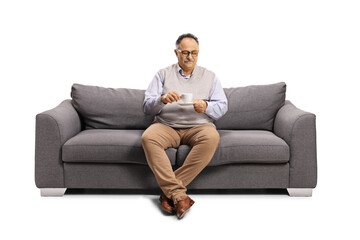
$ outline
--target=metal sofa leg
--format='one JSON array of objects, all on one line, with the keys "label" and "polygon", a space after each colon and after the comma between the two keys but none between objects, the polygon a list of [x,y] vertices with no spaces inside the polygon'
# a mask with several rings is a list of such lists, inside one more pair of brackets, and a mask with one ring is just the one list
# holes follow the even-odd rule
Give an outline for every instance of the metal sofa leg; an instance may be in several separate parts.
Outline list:
[{"label": "metal sofa leg", "polygon": [[287,192],[288,191],[290,197],[311,197],[312,195],[312,188],[287,188]]},{"label": "metal sofa leg", "polygon": [[58,197],[62,197],[64,195],[67,188],[40,188],[40,192],[42,197],[47,197],[51,196]]}]

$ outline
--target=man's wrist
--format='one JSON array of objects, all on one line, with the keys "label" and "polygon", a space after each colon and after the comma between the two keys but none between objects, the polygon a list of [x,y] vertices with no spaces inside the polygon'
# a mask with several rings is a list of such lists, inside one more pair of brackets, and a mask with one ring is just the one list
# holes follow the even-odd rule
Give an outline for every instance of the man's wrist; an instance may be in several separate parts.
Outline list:
[{"label": "man's wrist", "polygon": [[165,95],[161,95],[160,98],[159,105],[164,105],[167,104],[163,102],[163,96]]},{"label": "man's wrist", "polygon": [[208,106],[208,102],[204,100],[202,101],[205,102],[206,106],[205,105],[205,110],[206,110]]},{"label": "man's wrist", "polygon": [[207,106],[204,113],[209,114],[207,113],[211,112],[211,102],[206,101]]}]

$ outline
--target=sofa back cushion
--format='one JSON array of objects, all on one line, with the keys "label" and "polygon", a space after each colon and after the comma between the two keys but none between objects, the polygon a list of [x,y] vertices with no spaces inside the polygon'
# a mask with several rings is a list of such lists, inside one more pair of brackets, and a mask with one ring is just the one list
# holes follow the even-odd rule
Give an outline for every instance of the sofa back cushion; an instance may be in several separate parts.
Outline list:
[{"label": "sofa back cushion", "polygon": [[145,94],[145,90],[130,89],[122,88],[106,88],[102,87],[77,84],[73,84],[71,94],[72,100],[72,104],[79,114],[84,123],[85,129],[145,129],[152,123],[154,116],[145,115],[142,110],[142,106]]},{"label": "sofa back cushion", "polygon": [[233,88],[224,88],[224,90],[228,100],[228,112],[221,118],[215,122],[217,129],[238,129],[267,130],[272,131],[275,117],[279,109],[283,106],[285,102],[286,85],[283,81],[278,83],[266,85],[257,85]]},{"label": "sofa back cushion", "polygon": [[[130,89],[122,88],[106,88],[102,87],[77,84],[73,84],[71,93],[73,105],[78,112],[83,122],[86,129],[145,129],[152,123],[154,116],[144,114],[142,108],[144,98],[145,90]],[[284,105],[285,101],[286,84],[283,82],[266,85],[257,85],[234,88],[224,88],[228,101],[228,112],[221,118],[214,122],[217,129],[252,130],[273,130],[274,119],[278,110]]]}]

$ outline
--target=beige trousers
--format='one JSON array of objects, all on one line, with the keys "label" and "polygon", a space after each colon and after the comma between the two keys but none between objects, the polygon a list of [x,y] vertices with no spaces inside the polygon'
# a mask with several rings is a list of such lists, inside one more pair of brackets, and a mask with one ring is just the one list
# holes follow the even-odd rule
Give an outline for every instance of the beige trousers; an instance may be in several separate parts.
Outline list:
[{"label": "beige trousers", "polygon": [[[186,195],[187,186],[208,164],[211,160],[216,150],[219,143],[219,136],[218,132],[214,126],[207,124],[199,125],[191,128],[183,129],[176,129],[160,123],[154,123],[146,129],[142,136],[142,144],[148,164],[155,176],[160,187],[166,196],[176,202],[176,198]],[[181,167],[173,171],[170,161],[165,152],[168,147],[177,148],[182,144],[190,145],[192,148],[185,161]]]}]

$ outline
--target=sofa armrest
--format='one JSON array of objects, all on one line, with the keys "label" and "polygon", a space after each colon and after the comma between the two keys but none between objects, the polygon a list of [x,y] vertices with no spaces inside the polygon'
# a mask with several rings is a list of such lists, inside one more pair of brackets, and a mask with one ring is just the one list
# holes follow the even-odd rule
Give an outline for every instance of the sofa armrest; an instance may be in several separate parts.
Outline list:
[{"label": "sofa armrest", "polygon": [[64,177],[62,160],[61,155],[61,150],[64,143],[69,139],[81,131],[81,122],[78,114],[74,108],[70,100],[64,100],[63,102],[53,109],[40,113],[36,115],[35,163],[35,183],[38,188],[64,188]]},{"label": "sofa armrest", "polygon": [[317,160],[316,137],[316,118],[315,114],[303,111],[294,106],[290,101],[286,101],[284,106],[277,113],[274,124],[274,133],[278,136],[286,141],[290,148],[290,165],[289,188],[315,188],[317,183]]}]

